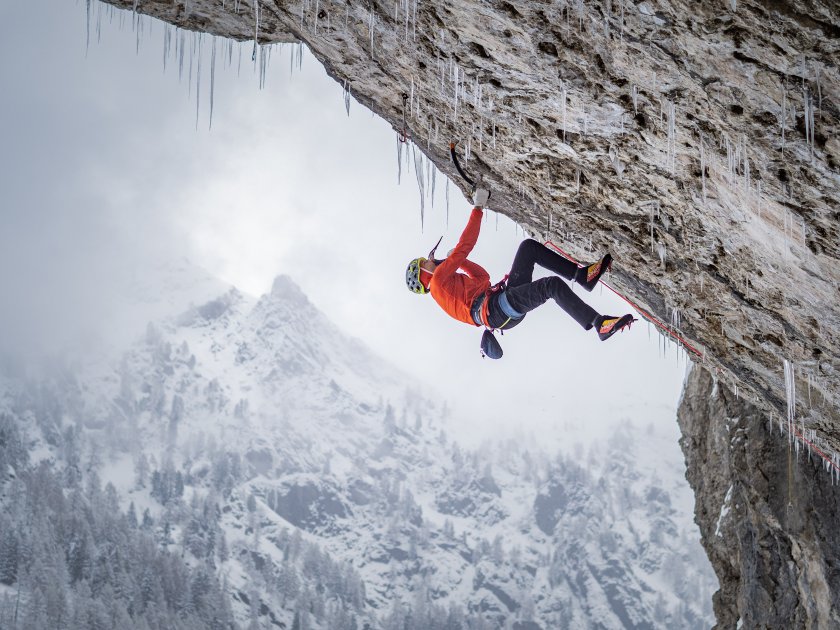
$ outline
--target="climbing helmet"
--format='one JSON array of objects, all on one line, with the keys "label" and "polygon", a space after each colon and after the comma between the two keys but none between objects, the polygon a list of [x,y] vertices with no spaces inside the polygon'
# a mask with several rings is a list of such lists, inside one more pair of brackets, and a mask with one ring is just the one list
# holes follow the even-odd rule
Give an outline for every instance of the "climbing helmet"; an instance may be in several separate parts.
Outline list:
[{"label": "climbing helmet", "polygon": [[421,264],[426,261],[426,258],[421,257],[415,259],[410,262],[406,270],[406,283],[409,290],[417,294],[424,294],[428,292],[428,290],[420,280]]}]

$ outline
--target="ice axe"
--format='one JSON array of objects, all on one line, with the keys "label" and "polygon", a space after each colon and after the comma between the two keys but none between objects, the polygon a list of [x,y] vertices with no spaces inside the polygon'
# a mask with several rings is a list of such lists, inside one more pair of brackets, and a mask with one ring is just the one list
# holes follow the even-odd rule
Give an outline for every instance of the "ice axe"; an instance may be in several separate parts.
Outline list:
[{"label": "ice axe", "polygon": [[450,142],[450,152],[451,158],[458,172],[461,176],[466,182],[474,191],[476,187],[476,182],[471,178],[468,175],[463,169],[460,164],[455,150],[456,144],[455,142]]},{"label": "ice axe", "polygon": [[[481,175],[477,180],[472,179],[465,171],[462,167],[459,161],[455,150],[456,144],[455,142],[450,142],[450,156],[458,172],[465,181],[471,188],[471,195],[475,193],[478,188],[481,187],[482,181]],[[488,199],[490,195],[488,190]]]}]

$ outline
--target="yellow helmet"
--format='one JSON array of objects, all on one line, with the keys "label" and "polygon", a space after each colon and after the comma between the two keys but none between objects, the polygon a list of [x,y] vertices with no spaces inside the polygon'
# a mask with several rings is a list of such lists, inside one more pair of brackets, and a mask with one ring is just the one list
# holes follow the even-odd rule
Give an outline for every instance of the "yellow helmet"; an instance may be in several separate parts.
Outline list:
[{"label": "yellow helmet", "polygon": [[420,280],[421,264],[428,259],[421,257],[415,259],[410,262],[406,270],[406,283],[409,290],[417,294],[424,294],[428,292],[428,290]]}]

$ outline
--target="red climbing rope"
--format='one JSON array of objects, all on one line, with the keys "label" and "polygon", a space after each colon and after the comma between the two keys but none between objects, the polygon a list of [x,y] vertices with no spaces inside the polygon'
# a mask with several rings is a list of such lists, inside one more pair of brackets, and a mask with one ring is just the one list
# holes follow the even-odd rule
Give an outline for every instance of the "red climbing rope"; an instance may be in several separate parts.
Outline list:
[{"label": "red climbing rope", "polygon": [[[651,322],[668,335],[678,340],[686,349],[691,351],[699,357],[703,359],[703,353],[676,332],[673,328],[668,326],[660,320],[641,308],[636,304],[625,296],[621,294],[602,279],[598,281],[626,302],[638,312],[646,319]],[[581,264],[573,257],[551,241],[547,241],[545,245],[554,249],[560,254],[577,264]]]},{"label": "red climbing rope", "polygon": [[[636,304],[625,296],[620,293],[601,279],[599,283],[606,287],[627,303],[638,312],[646,319],[651,322],[666,334],[671,336],[678,340],[686,349],[692,352],[702,359],[705,355],[670,327],[660,320],[641,308]],[[791,427],[795,437],[805,444],[827,463],[832,468],[840,474],[840,467],[823,451],[815,444],[809,440],[799,431],[794,424]],[[578,264],[581,264],[576,259],[551,241],[546,241],[545,245],[555,250],[568,259]]]},{"label": "red climbing rope", "polygon": [[831,459],[818,447],[813,443],[804,437],[794,424],[792,427],[795,437],[806,444],[822,458],[822,459],[839,473],[840,473],[840,467]]}]

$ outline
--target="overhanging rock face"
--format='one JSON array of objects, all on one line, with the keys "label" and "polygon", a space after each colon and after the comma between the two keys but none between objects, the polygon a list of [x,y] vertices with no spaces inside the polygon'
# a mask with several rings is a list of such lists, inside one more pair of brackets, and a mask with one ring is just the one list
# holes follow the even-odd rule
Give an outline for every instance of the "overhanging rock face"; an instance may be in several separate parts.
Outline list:
[{"label": "overhanging rock face", "polygon": [[[773,419],[787,414],[783,361],[790,361],[796,390],[795,413],[802,435],[831,456],[840,449],[840,174],[840,5],[834,0],[717,0],[710,2],[667,0],[446,1],[442,0],[259,2],[208,0],[137,0],[136,10],[184,28],[240,40],[257,37],[260,44],[303,40],[337,81],[347,85],[355,98],[402,130],[404,115],[409,137],[441,170],[460,184],[446,153],[451,138],[470,150],[469,171],[482,175],[493,189],[494,208],[581,260],[610,250],[616,260],[611,280],[618,290],[685,337],[721,383]],[[111,0],[115,6],[132,9],[134,1]]]},{"label": "overhanging rock face", "polygon": [[[136,9],[179,26],[241,41],[258,35],[260,44],[303,40],[336,80],[347,83],[353,96],[401,130],[404,98],[409,136],[443,173],[455,177],[447,152],[450,138],[470,147],[469,169],[484,176],[494,191],[495,208],[582,260],[609,249],[617,260],[612,279],[618,289],[666,323],[675,322],[721,379],[769,413],[786,413],[782,360],[793,362],[800,392],[809,387],[821,403],[812,425],[835,448],[840,448],[838,425],[840,318],[840,141],[837,136],[840,113],[840,9],[834,0],[723,2],[664,1],[446,2],[442,0],[263,2],[203,0],[137,0]],[[132,9],[135,2],[114,0],[114,5]]]}]

